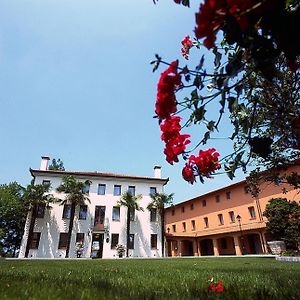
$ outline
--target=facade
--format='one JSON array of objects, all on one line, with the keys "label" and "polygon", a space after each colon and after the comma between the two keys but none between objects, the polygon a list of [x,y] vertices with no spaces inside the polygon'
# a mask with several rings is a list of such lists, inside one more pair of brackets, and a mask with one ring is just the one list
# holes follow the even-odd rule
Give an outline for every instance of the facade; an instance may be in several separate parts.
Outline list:
[{"label": "facade", "polygon": [[[161,192],[168,179],[161,178],[161,167],[154,167],[154,177],[131,176],[107,173],[87,172],[48,171],[48,157],[42,157],[40,170],[30,170],[36,184],[51,183],[50,193],[56,197],[62,199],[63,195],[56,192],[56,188],[61,184],[63,176],[72,175],[79,181],[91,180],[91,184],[85,188],[90,201],[84,205],[76,207],[69,257],[77,257],[76,244],[80,243],[83,247],[81,257],[106,258],[112,258],[117,257],[116,244],[126,245],[126,223],[127,207],[118,207],[117,202],[124,191],[129,190],[136,195],[141,194],[142,198],[139,203],[145,211],[136,211],[132,218],[130,228],[130,242],[129,257],[160,257],[162,253],[161,227],[159,215],[146,209],[151,199],[149,193]],[[70,217],[70,205],[61,205],[57,203],[51,205],[51,210],[43,207],[39,210],[34,227],[34,232],[28,256],[34,258],[64,258],[66,251],[66,238],[68,230]],[[25,256],[31,213],[29,213],[27,219],[19,255],[20,259]]]},{"label": "facade", "polygon": [[[167,208],[165,217],[166,221],[166,230],[167,248],[168,256],[185,256],[228,255],[261,254],[268,253],[267,241],[270,240],[265,230],[266,224],[266,218],[262,216],[266,206],[270,198],[276,198],[281,197],[290,200],[294,200],[300,203],[300,195],[299,190],[295,190],[290,186],[282,184],[278,185],[265,183],[260,186],[261,191],[258,197],[254,198],[246,189],[246,182],[243,181],[186,201],[172,207]],[[290,172],[300,172],[300,166],[294,166],[289,169]],[[283,194],[281,189],[285,187],[287,192]]]}]

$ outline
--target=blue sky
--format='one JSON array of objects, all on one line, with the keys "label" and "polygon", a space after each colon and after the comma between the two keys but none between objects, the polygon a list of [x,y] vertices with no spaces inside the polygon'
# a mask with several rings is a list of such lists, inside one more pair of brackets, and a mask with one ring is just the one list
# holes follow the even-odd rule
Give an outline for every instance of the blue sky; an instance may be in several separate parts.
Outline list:
[{"label": "blue sky", "polygon": [[94,0],[0,0],[0,96],[1,114],[0,123],[1,145],[0,168],[0,183],[17,181],[24,185],[30,182],[29,168],[39,168],[41,154],[63,159],[66,169],[71,170],[113,172],[134,175],[153,176],[153,165],[161,165],[163,177],[170,177],[170,182],[164,190],[168,193],[175,192],[175,202],[179,202],[222,186],[232,183],[226,176],[220,176],[203,184],[189,185],[181,177],[182,161],[176,166],[170,166],[165,160],[157,121],[153,119],[157,80],[162,69],[153,74],[149,63],[157,52],[166,60],[170,61],[180,57],[180,42],[185,35],[192,34],[194,26],[194,14],[198,5],[189,9],[178,5],[170,0],[160,0],[156,6],[151,0],[112,1]]}]

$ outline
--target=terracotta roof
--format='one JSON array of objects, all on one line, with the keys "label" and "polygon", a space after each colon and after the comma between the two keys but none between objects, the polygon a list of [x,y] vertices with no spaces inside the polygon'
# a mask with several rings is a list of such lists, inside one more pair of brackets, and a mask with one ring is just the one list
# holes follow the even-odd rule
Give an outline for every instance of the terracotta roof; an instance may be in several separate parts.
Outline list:
[{"label": "terracotta roof", "polygon": [[161,181],[166,182],[163,184],[166,184],[169,180],[169,178],[161,178],[142,176],[137,176],[121,174],[112,173],[94,172],[71,171],[67,171],[49,170],[45,170],[31,169],[30,167],[30,172],[33,177],[35,177],[35,174],[43,174],[62,175],[60,176],[69,175],[77,176],[92,177],[101,177],[118,178],[131,179],[144,180]]}]

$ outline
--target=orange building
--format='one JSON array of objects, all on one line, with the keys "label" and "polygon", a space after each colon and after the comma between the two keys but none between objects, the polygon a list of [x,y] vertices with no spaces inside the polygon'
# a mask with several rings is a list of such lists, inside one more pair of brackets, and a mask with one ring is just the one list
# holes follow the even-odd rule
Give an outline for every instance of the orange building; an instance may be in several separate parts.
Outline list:
[{"label": "orange building", "polygon": [[[246,189],[246,180],[241,182],[222,188],[186,201],[166,209],[166,230],[167,252],[168,256],[236,255],[249,254],[263,254],[268,253],[267,242],[269,238],[266,232],[266,219],[263,215],[266,205],[271,198],[283,197],[289,200],[294,200],[300,203],[300,195],[299,191],[288,185],[281,184],[277,185],[269,183],[263,183],[260,187],[261,191],[258,197],[254,198]],[[300,172],[300,166],[293,166],[288,171],[292,171]],[[284,186],[288,192],[283,194],[282,189]]]}]

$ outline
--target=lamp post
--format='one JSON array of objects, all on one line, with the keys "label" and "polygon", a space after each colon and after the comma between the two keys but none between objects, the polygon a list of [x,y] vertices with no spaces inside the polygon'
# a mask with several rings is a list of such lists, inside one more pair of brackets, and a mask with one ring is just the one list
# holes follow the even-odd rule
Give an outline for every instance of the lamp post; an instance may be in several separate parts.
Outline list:
[{"label": "lamp post", "polygon": [[238,222],[240,231],[241,244],[242,248],[242,255],[246,254],[244,242],[243,232],[242,231],[241,220],[241,216],[239,215],[237,215],[236,218]]}]

